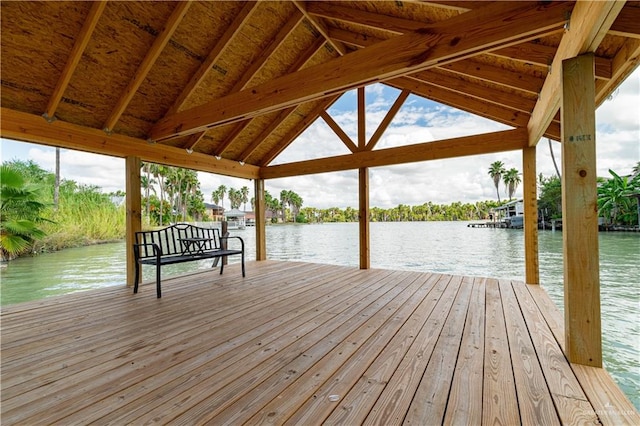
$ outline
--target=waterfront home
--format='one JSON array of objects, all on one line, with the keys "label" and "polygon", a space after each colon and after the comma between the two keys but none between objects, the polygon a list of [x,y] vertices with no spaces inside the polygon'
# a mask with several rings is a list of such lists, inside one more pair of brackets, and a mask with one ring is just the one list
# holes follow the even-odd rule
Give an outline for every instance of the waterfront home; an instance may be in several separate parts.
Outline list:
[{"label": "waterfront home", "polygon": [[[141,227],[140,162],[147,161],[253,180],[256,218],[256,261],[247,265],[247,278],[237,273],[186,275],[167,283],[163,299],[156,299],[147,285],[136,296],[125,286],[8,307],[2,311],[2,424],[59,423],[282,423],[483,424],[640,424],[639,414],[602,368],[596,194],[595,110],[637,66],[640,55],[640,8],[636,2],[579,0],[575,2],[344,1],[2,2],[2,82],[1,137],[126,158],[127,286],[134,286],[133,237]],[[265,179],[357,169],[360,218],[369,217],[369,168],[515,150],[522,151],[526,284],[501,280],[370,269],[369,222],[359,223],[359,269],[268,260],[265,233]],[[536,190],[536,147],[542,136],[562,142],[564,287],[564,319],[539,285]],[[376,146],[409,96],[423,97],[509,126],[509,130],[387,148]],[[348,154],[275,165],[274,160],[316,120],[325,120]],[[397,98],[370,138],[366,130],[365,86],[383,84],[399,90]],[[349,136],[326,111],[342,95],[351,90],[357,98],[358,135]]]}]

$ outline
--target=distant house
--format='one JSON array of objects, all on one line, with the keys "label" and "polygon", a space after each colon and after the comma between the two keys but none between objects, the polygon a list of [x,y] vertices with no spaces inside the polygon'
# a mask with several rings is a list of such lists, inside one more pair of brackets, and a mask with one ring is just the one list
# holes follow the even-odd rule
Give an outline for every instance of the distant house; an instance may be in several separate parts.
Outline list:
[{"label": "distant house", "polygon": [[224,208],[215,204],[205,203],[204,203],[206,211],[206,215],[212,220],[216,221],[220,221],[223,220],[224,216]]}]

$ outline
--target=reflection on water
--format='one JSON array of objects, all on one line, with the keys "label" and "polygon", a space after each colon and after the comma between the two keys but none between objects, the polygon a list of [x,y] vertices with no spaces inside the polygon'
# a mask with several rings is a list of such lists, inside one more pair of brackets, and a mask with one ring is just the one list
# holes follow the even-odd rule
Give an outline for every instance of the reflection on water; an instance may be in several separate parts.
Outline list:
[{"label": "reflection on water", "polygon": [[[524,280],[524,238],[521,230],[469,228],[462,222],[371,223],[371,267],[378,268],[423,271]],[[603,343],[606,367],[640,410],[640,281],[637,264],[640,253],[640,234],[600,233],[600,246]],[[71,249],[13,261],[0,271],[0,291],[3,305],[74,291],[124,284],[125,279],[124,263],[125,253],[124,242]],[[267,251],[269,259],[294,260],[352,266],[359,266],[358,239],[358,224],[339,224],[267,226]],[[539,250],[541,282],[554,301],[562,309],[563,290],[562,277],[562,236],[560,232],[545,231],[539,234]],[[164,266],[161,274],[165,277],[211,267],[211,260]],[[247,260],[255,259],[255,228],[231,231],[245,240]],[[154,268],[143,268],[143,280],[153,280]],[[230,264],[239,261],[230,257]]]}]

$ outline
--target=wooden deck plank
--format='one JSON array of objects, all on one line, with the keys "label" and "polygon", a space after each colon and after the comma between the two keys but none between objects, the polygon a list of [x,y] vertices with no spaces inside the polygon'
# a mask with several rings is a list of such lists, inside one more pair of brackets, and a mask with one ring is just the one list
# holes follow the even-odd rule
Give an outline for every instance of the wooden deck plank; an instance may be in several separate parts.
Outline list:
[{"label": "wooden deck plank", "polygon": [[[14,376],[5,378],[6,397],[10,397],[15,391],[10,387],[15,380],[19,381],[23,392],[28,384],[23,369],[33,370],[36,366],[39,375],[46,381],[54,380],[54,377],[42,377],[44,372],[56,372],[69,376],[74,372],[68,368],[61,372],[60,364],[70,365],[73,360],[72,355],[82,358],[85,364],[93,365],[92,360],[101,350],[113,351],[113,343],[117,342],[121,348],[140,346],[140,342],[147,338],[151,339],[156,335],[159,325],[167,323],[163,328],[163,334],[167,339],[177,335],[187,337],[190,331],[198,332],[197,321],[199,317],[206,316],[211,326],[220,326],[222,320],[231,321],[240,316],[255,312],[259,315],[260,309],[270,303],[269,298],[275,295],[284,299],[287,293],[277,292],[271,296],[260,296],[251,298],[230,308],[223,305],[229,302],[221,295],[219,301],[221,308],[212,313],[203,307],[192,302],[188,308],[182,308],[180,303],[176,303],[169,309],[162,309],[159,305],[155,314],[159,319],[137,318],[135,324],[121,322],[117,332],[110,326],[118,321],[109,321],[105,328],[100,329],[100,333],[92,333],[93,327],[86,328],[83,323],[76,326],[90,337],[84,340],[79,338],[82,333],[73,333],[75,340],[70,342],[66,334],[67,328],[57,331],[62,335],[57,337],[59,343],[54,352],[36,353],[31,346],[25,346],[25,352],[29,355],[17,354],[16,361],[23,364],[22,370],[9,363],[2,365],[10,370]],[[75,355],[65,351],[65,344],[74,343],[76,347]],[[288,297],[296,297],[305,288],[298,284],[292,286],[296,292]],[[325,275],[314,269],[318,276],[316,287],[324,282],[319,279]],[[75,364],[75,370],[82,371],[82,364]],[[122,349],[116,351],[115,358],[121,357]],[[8,357],[11,353],[3,349],[3,353]],[[132,324],[137,332],[131,333]],[[46,362],[46,365],[39,364],[38,360]],[[53,338],[52,331],[46,338]],[[337,275],[328,275],[328,280]],[[103,316],[96,316],[96,322]],[[87,357],[87,351],[94,355]],[[242,311],[243,307],[251,311]],[[313,291],[314,287],[305,291]],[[103,335],[109,336],[106,340]],[[128,318],[124,315],[120,318]]]},{"label": "wooden deck plank", "polygon": [[208,395],[206,399],[180,416],[173,419],[179,423],[200,424],[211,421],[222,424],[234,424],[241,423],[240,416],[246,415],[259,407],[264,398],[268,399],[280,394],[287,384],[295,379],[311,365],[331,351],[352,333],[369,321],[399,294],[400,288],[383,285],[373,291],[361,289],[361,295],[367,295],[338,315],[315,333],[304,337],[301,345],[295,345],[282,351],[276,362],[268,370],[263,363],[253,371],[245,372],[233,383],[234,388],[246,382],[254,382],[256,377],[260,377],[260,383],[255,385],[249,392],[231,392],[222,388],[220,394]]},{"label": "wooden deck plank", "polygon": [[[36,397],[38,392],[46,393],[65,391],[69,392],[74,388],[80,388],[83,382],[89,380],[96,387],[95,377],[103,377],[106,382],[115,378],[102,376],[120,365],[125,366],[130,364],[147,371],[150,363],[150,354],[161,353],[174,345],[182,350],[179,359],[173,359],[176,362],[190,355],[189,349],[191,342],[197,342],[197,334],[190,334],[189,330],[199,333],[216,332],[214,337],[221,339],[226,338],[225,333],[230,330],[245,330],[237,324],[237,318],[259,319],[265,315],[262,311],[267,304],[272,305],[271,313],[278,309],[278,304],[291,308],[291,298],[298,298],[299,303],[303,303],[306,299],[298,297],[305,287],[300,285],[294,296],[284,298],[274,305],[269,300],[251,306],[245,302],[238,304],[232,309],[226,308],[220,310],[224,313],[214,314],[206,312],[202,315],[208,315],[212,318],[206,320],[204,329],[187,327],[188,323],[197,323],[198,316],[190,312],[183,319],[180,309],[173,310],[175,319],[167,321],[172,324],[165,330],[175,330],[163,335],[162,341],[157,340],[157,327],[153,327],[145,334],[136,332],[140,327],[135,324],[129,324],[129,329],[127,333],[133,339],[130,347],[127,343],[122,344],[115,354],[109,354],[107,362],[88,362],[90,368],[79,371],[75,375],[67,366],[54,372],[62,376],[50,387],[46,391],[36,387],[29,397]],[[12,407],[11,393],[3,391],[3,405],[5,409]],[[314,297],[315,286],[324,282],[320,279],[312,288],[305,290]],[[54,381],[53,377],[45,376],[40,380],[45,382]],[[327,281],[335,280],[336,275],[327,275]],[[90,351],[90,346],[85,346],[86,351]],[[175,323],[182,323],[177,329]],[[258,324],[250,324],[249,327],[254,327]],[[66,364],[70,364],[72,360],[67,360]],[[141,370],[140,374],[149,374]],[[245,306],[244,310],[240,307]]]},{"label": "wooden deck plank", "polygon": [[[510,281],[500,280],[499,285],[505,313],[505,321],[510,348],[513,369],[521,420],[525,424],[541,424],[548,425],[561,424],[556,411],[532,342]],[[513,285],[522,285],[517,283]]]},{"label": "wooden deck plank", "polygon": [[423,327],[415,341],[385,387],[365,420],[365,424],[398,424],[403,421],[422,378],[449,314],[455,303],[460,289],[462,277],[451,277],[447,290],[439,300],[436,308]]},{"label": "wooden deck plank", "polygon": [[443,422],[453,376],[459,353],[465,323],[473,287],[473,280],[464,276],[453,306],[448,315],[444,326],[416,391],[404,419],[404,424],[421,426],[425,419],[433,419],[439,423]]},{"label": "wooden deck plank", "polygon": [[[413,274],[408,277],[410,284],[397,301],[397,310],[393,311],[391,304],[387,309],[389,316],[385,322],[375,329],[371,330],[371,325],[366,325],[369,330],[361,328],[308,370],[295,382],[247,421],[251,424],[282,424],[304,405],[310,401],[321,401],[324,406],[334,407],[336,401],[329,400],[330,395],[341,395],[335,393],[337,387],[345,387],[353,384],[376,358],[415,310],[424,296],[432,290],[437,279],[429,280],[419,274]],[[333,393],[328,394],[327,384],[329,384]],[[316,413],[312,420],[319,421]],[[351,367],[345,371],[345,366]]]},{"label": "wooden deck plank", "polygon": [[544,375],[560,419],[563,424],[596,424],[600,423],[567,360],[548,325],[544,319],[530,293],[524,285],[517,285],[513,287],[518,300]]},{"label": "wooden deck plank", "polygon": [[240,277],[238,265],[230,265],[224,276],[206,271],[166,279],[162,299],[156,299],[153,283],[146,284],[139,295],[124,287],[101,289],[2,308],[1,407],[2,424],[55,424],[233,423],[306,424],[418,423],[477,424],[495,419],[508,423],[553,423],[553,414],[564,423],[637,424],[638,413],[604,370],[568,364],[554,335],[561,330],[561,317],[543,290],[518,283],[488,279],[289,262],[249,262],[247,278]]},{"label": "wooden deck plank", "polygon": [[482,405],[483,383],[485,313],[485,279],[476,277],[473,281],[473,289],[461,343],[461,347],[452,382],[444,421],[444,425],[470,425],[482,423]]},{"label": "wooden deck plank", "polygon": [[[420,285],[415,274],[409,274],[402,281],[389,284],[393,287],[388,296],[393,298],[341,341],[332,340],[329,344],[322,342],[282,369],[244,397],[225,409],[215,420],[223,423],[236,424],[248,422],[252,424],[263,423],[279,423],[276,418],[279,410],[283,417],[288,417],[287,409],[293,411],[312,395],[315,388],[343,364],[354,362],[353,356],[393,318],[401,307],[415,294]],[[387,336],[383,335],[378,338],[388,340]],[[274,400],[273,395],[279,395]]]},{"label": "wooden deck plank", "polygon": [[508,342],[501,295],[498,281],[490,278],[486,283],[486,315],[484,371],[485,377],[483,388],[483,424],[499,424],[508,425],[521,423],[517,402],[517,398]]},{"label": "wooden deck plank", "polygon": [[357,383],[360,378],[365,376],[371,365],[384,357],[383,353],[391,348],[396,352],[408,347],[408,342],[412,341],[418,330],[414,319],[425,302],[427,295],[437,293],[437,283],[440,277],[439,275],[421,276],[416,279],[415,283],[421,286],[396,314],[392,317],[382,330],[374,335],[349,361],[345,363],[321,384],[317,388],[296,410],[280,416],[275,420],[295,425],[322,422],[335,408],[344,395]]},{"label": "wooden deck plank", "polygon": [[[269,316],[270,320],[261,324],[250,315],[233,322],[227,330],[217,330],[215,334],[221,334],[227,337],[222,343],[206,337],[194,350],[198,355],[179,363],[175,362],[175,368],[164,369],[153,375],[131,385],[91,406],[91,416],[97,419],[102,415],[109,417],[99,421],[122,422],[117,416],[131,417],[143,414],[167,401],[171,401],[181,393],[194,387],[198,382],[223,369],[231,367],[241,361],[246,368],[251,364],[251,356],[263,357],[275,352],[277,345],[284,345],[287,339],[295,339],[299,334],[303,335],[332,317],[307,307],[312,301],[312,297],[302,295],[297,305],[284,300],[281,306],[273,305]],[[342,288],[312,289],[317,303],[323,303],[330,307],[339,305],[342,297],[351,298],[353,291],[349,285]],[[124,405],[118,403],[124,400],[128,402]],[[120,406],[115,411],[113,406]]]},{"label": "wooden deck plank", "polygon": [[[125,388],[138,382],[149,374],[153,375],[165,371],[167,358],[175,365],[182,367],[187,360],[191,360],[193,366],[206,361],[197,356],[200,352],[207,358],[214,355],[216,351],[208,351],[201,345],[214,346],[225,342],[232,333],[243,333],[260,324],[252,322],[265,317],[264,306],[251,307],[251,312],[240,310],[223,317],[222,323],[205,323],[204,337],[183,336],[176,334],[177,341],[158,337],[152,334],[148,338],[137,350],[128,352],[123,356],[95,366],[78,375],[61,378],[53,387],[56,391],[71,398],[82,395],[82,399],[79,405],[47,413],[47,418],[55,416],[59,417],[73,412],[84,406],[89,407],[94,411],[92,406],[109,395],[114,391],[108,387],[114,381],[118,381],[121,388]],[[296,298],[288,297],[272,303],[267,318],[280,315],[279,308],[291,309],[307,302],[304,297],[297,299],[297,304],[292,303]],[[239,318],[244,318],[246,326],[238,323]],[[86,392],[85,387],[89,381],[92,389]],[[335,279],[335,275],[329,275],[326,282]],[[184,319],[188,321],[196,320],[192,317]],[[300,286],[300,292],[306,287]],[[311,290],[311,297],[316,297]]]},{"label": "wooden deck plank", "polygon": [[[640,425],[640,415],[629,399],[621,390],[606,370],[602,369],[574,364],[570,365],[595,412],[603,425]],[[540,311],[561,348],[564,350],[564,334],[563,317],[561,313],[555,306],[549,295],[538,285],[526,285]]]},{"label": "wooden deck plank", "polygon": [[[319,393],[322,397],[309,402],[291,417],[287,423],[291,425],[314,423],[317,419],[332,424],[360,424],[367,415],[402,360],[420,336],[420,331],[430,317],[433,310],[447,288],[451,276],[435,276],[436,283],[433,290],[424,297],[413,315],[405,321],[401,330],[397,333],[374,361],[356,381],[352,387],[350,382],[340,386],[341,383],[333,383],[323,389]],[[341,399],[337,401],[328,400],[330,395],[339,395]],[[358,369],[358,365],[346,368]]]}]

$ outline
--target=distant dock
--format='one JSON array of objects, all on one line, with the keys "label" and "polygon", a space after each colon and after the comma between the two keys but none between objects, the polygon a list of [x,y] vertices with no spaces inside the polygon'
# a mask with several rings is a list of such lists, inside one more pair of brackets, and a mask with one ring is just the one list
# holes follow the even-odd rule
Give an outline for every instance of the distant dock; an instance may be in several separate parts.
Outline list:
[{"label": "distant dock", "polygon": [[473,228],[508,228],[508,224],[505,222],[482,222],[480,223],[470,223],[466,226]]}]

